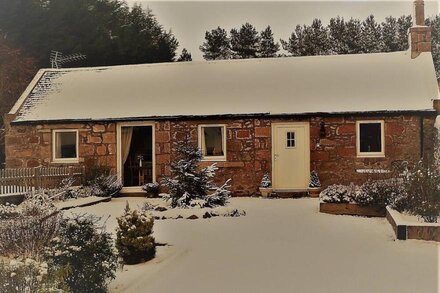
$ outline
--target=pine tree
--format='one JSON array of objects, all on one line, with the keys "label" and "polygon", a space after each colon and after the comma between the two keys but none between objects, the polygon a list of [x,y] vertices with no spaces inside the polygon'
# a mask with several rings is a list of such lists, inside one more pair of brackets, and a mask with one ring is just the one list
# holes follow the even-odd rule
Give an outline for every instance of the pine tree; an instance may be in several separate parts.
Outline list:
[{"label": "pine tree", "polygon": [[395,18],[391,16],[385,19],[385,22],[382,23],[382,35],[384,46],[384,52],[391,52],[398,51],[400,48],[398,38],[398,26],[396,18]]},{"label": "pine tree", "polygon": [[309,186],[311,188],[317,188],[321,187],[321,184],[318,175],[317,171],[313,170],[310,175],[310,179]]},{"label": "pine tree", "polygon": [[260,187],[265,188],[270,188],[272,185],[272,183],[270,179],[269,173],[265,173],[263,176],[262,181],[261,179]]},{"label": "pine tree", "polygon": [[376,53],[381,51],[383,47],[382,40],[382,29],[380,25],[375,20],[373,15],[369,15],[362,23],[361,30],[361,44],[363,53]]},{"label": "pine tree", "polygon": [[237,59],[256,58],[259,51],[260,37],[259,33],[254,26],[249,23],[246,23],[238,30],[234,28],[230,31],[231,37],[231,49],[233,54],[233,58]]},{"label": "pine tree", "polygon": [[149,260],[155,256],[156,248],[154,236],[152,237],[154,221],[153,217],[145,212],[130,209],[128,201],[123,216],[117,218],[118,225],[117,232],[116,247],[120,255],[124,260],[125,263],[129,264],[133,264]]},{"label": "pine tree", "polygon": [[203,56],[205,60],[216,60],[229,59],[231,55],[230,42],[229,38],[228,38],[226,30],[219,27],[217,28],[210,31],[212,32],[206,31],[205,36],[205,42],[198,48],[203,52]]},{"label": "pine tree", "polygon": [[318,19],[314,19],[311,26],[306,26],[304,29],[305,33],[304,42],[304,55],[308,56],[315,55],[327,55],[330,50],[330,45],[327,32],[327,28],[323,26],[321,20]]},{"label": "pine tree", "polygon": [[274,41],[273,34],[271,29],[269,25],[267,28],[260,33],[260,45],[259,52],[258,56],[261,57],[265,58],[270,57],[275,57],[280,48],[280,45]]},{"label": "pine tree", "polygon": [[162,184],[168,189],[169,195],[169,199],[172,207],[188,207],[194,199],[198,199],[207,200],[208,195],[212,189],[217,189],[214,193],[215,197],[210,198],[212,204],[220,202],[218,197],[229,197],[228,185],[229,179],[221,188],[216,188],[212,181],[218,168],[215,163],[204,168],[200,168],[199,164],[203,157],[200,149],[191,143],[190,139],[187,138],[176,143],[174,150],[176,154],[176,160],[171,163],[171,169],[172,177],[167,177],[162,180]]},{"label": "pine tree", "polygon": [[[426,21],[426,25],[428,25],[432,27],[432,54],[437,77],[437,79],[440,79],[440,15],[436,15],[435,17],[431,18]],[[440,132],[439,134],[439,140],[440,138]],[[440,150],[440,146],[439,144],[439,148]]]},{"label": "pine tree", "polygon": [[288,41],[285,41],[281,39],[280,41],[284,50],[285,50],[293,56],[304,56],[304,35],[305,33],[303,27],[299,25],[297,25],[295,29],[291,34]]},{"label": "pine tree", "polygon": [[362,53],[361,34],[362,33],[361,29],[361,25],[360,21],[352,18],[347,22],[346,23],[346,31],[345,42],[347,46],[349,55],[350,54],[357,54]]},{"label": "pine tree", "polygon": [[409,16],[402,16],[397,19],[397,24],[398,28],[397,30],[398,46],[400,51],[408,50],[409,46],[408,38],[409,34],[409,29],[412,25],[412,19],[411,15],[407,15]]},{"label": "pine tree", "polygon": [[192,61],[192,58],[191,53],[188,52],[186,48],[183,48],[181,54],[177,60],[177,62]]},{"label": "pine tree", "polygon": [[345,39],[347,33],[346,30],[346,25],[344,19],[338,16],[337,18],[331,18],[328,26],[329,40],[330,50],[330,54],[349,54],[349,49]]}]

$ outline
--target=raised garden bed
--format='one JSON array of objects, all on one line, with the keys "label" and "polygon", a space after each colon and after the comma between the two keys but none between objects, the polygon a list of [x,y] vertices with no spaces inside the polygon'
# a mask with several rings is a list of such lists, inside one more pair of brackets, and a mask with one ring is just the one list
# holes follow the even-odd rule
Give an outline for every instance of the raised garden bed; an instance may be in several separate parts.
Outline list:
[{"label": "raised garden bed", "polygon": [[412,216],[403,215],[403,214],[387,206],[386,211],[386,217],[388,221],[391,225],[395,233],[397,239],[400,240],[414,239],[430,241],[435,241],[440,242],[440,223],[426,223],[418,221],[416,217]]},{"label": "raised garden bed", "polygon": [[320,212],[325,213],[339,215],[350,215],[354,216],[375,217],[386,217],[386,212],[385,208],[374,206],[361,206],[355,203],[332,203],[320,202]]}]

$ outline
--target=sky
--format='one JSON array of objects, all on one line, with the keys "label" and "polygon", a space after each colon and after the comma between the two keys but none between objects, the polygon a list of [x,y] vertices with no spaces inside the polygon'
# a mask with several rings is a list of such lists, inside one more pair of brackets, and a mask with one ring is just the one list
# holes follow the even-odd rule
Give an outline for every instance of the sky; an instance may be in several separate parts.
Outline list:
[{"label": "sky", "polygon": [[[171,29],[179,42],[179,54],[182,48],[187,48],[194,60],[203,60],[202,53],[199,49],[204,40],[205,32],[219,26],[230,32],[230,28],[239,27],[248,21],[260,31],[270,25],[277,41],[281,38],[287,40],[297,24],[310,24],[314,18],[320,18],[325,26],[332,17],[341,16],[345,18],[352,18],[364,19],[372,13],[378,21],[383,21],[386,17],[391,15],[395,17],[412,14],[412,1],[359,1],[300,1],[290,2],[280,1],[274,2],[264,1],[245,1],[241,2],[227,1],[220,2],[216,1],[195,1],[191,2],[183,1],[152,1],[126,0],[129,5],[140,4],[145,8],[149,7],[156,16],[159,22],[167,30]],[[439,12],[437,1],[425,1],[425,16],[432,16]]]}]

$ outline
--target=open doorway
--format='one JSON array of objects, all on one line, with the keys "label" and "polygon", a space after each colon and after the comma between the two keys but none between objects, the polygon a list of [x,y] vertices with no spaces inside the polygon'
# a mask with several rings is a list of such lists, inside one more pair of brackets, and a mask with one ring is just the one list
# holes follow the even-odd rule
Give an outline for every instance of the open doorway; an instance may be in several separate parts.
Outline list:
[{"label": "open doorway", "polygon": [[136,191],[140,191],[140,186],[154,181],[154,174],[153,129],[153,125],[120,125],[118,138],[119,138],[119,171],[120,178],[124,187],[128,191],[135,191],[133,188],[137,189]]}]

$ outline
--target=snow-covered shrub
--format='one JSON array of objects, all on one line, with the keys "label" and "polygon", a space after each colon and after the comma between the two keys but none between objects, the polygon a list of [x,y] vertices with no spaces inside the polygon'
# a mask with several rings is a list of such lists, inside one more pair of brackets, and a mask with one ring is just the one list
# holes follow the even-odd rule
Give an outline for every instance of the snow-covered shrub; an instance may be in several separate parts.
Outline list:
[{"label": "snow-covered shrub", "polygon": [[122,184],[118,178],[117,179],[117,175],[111,174],[109,175],[103,175],[96,177],[94,181],[90,183],[92,187],[94,187],[95,194],[93,195],[98,196],[113,196],[117,194],[122,188]]},{"label": "snow-covered shrub", "polygon": [[353,198],[355,202],[363,206],[373,205],[375,206],[379,206],[384,208],[388,205],[393,204],[398,200],[399,200],[404,191],[402,187],[402,181],[398,179],[377,180],[373,180],[369,179],[363,184],[360,187],[355,193]]},{"label": "snow-covered shrub", "polygon": [[117,219],[118,223],[116,244],[116,248],[126,264],[133,264],[143,262],[152,259],[155,255],[156,250],[154,237],[151,235],[153,232],[154,219],[149,213],[136,210],[130,210],[128,202],[123,215]]},{"label": "snow-covered shrub", "polygon": [[272,185],[272,183],[270,179],[269,173],[265,173],[262,178],[260,185],[260,187],[265,188],[270,188]]},{"label": "snow-covered shrub", "polygon": [[16,217],[19,215],[16,205],[7,203],[5,205],[1,205],[0,203],[0,220],[11,219]]},{"label": "snow-covered shrub", "polygon": [[69,219],[64,219],[61,223],[59,234],[55,237],[51,239],[50,245],[46,246],[45,257],[50,270],[58,270],[66,267],[70,269],[65,279],[67,285],[72,292],[106,292],[108,282],[115,277],[115,273],[117,266],[117,257],[113,250],[113,243],[111,234],[104,231],[104,228],[97,225],[100,219],[92,216],[76,216]]},{"label": "snow-covered shrub", "polygon": [[310,175],[309,188],[320,188],[321,186],[321,184],[318,175],[317,171],[313,170],[314,171],[311,171]]},{"label": "snow-covered shrub", "polygon": [[332,185],[321,191],[321,192],[319,196],[321,201],[323,202],[332,203],[348,203],[352,201],[354,193],[355,193],[355,189],[354,185]]},{"label": "snow-covered shrub", "polygon": [[20,256],[37,258],[41,253],[43,249],[58,232],[61,220],[61,216],[58,211],[53,205],[51,200],[45,194],[35,194],[33,195],[28,195],[25,200],[16,210],[18,214],[14,217],[9,219],[0,220],[0,255],[7,256]]},{"label": "snow-covered shrub", "polygon": [[400,199],[400,205],[395,204],[394,207],[401,211],[405,211],[411,214],[418,216],[427,222],[437,222],[440,215],[440,170],[436,164],[431,164],[421,161],[411,166],[410,166],[404,178],[404,186],[405,192],[404,197]]},{"label": "snow-covered shrub", "polygon": [[146,194],[153,195],[154,197],[158,197],[160,193],[160,184],[157,182],[153,182],[155,183],[148,183],[142,186],[142,190],[146,192],[148,193]]},{"label": "snow-covered shrub", "polygon": [[212,181],[218,168],[215,163],[204,168],[200,168],[199,164],[202,159],[202,153],[200,149],[190,143],[188,139],[179,141],[175,146],[175,150],[177,155],[177,160],[171,163],[172,178],[164,178],[162,183],[168,190],[169,195],[168,198],[171,202],[171,207],[186,207],[190,206],[191,201],[197,199],[203,199],[209,194],[211,190],[215,190],[216,188]]},{"label": "snow-covered shrub", "polygon": [[204,207],[210,207],[212,208],[218,206],[225,206],[228,201],[230,197],[230,190],[229,192],[230,187],[229,183],[231,179],[228,179],[222,186],[217,188],[213,193],[206,196],[205,199],[206,203],[205,203]]},{"label": "snow-covered shrub", "polygon": [[29,292],[45,292],[49,293],[62,292],[66,292],[65,288],[64,277],[68,269],[64,268],[61,270],[49,273],[47,263],[43,262],[38,262],[32,259],[29,258],[25,259],[0,260],[0,292],[16,293]]}]

